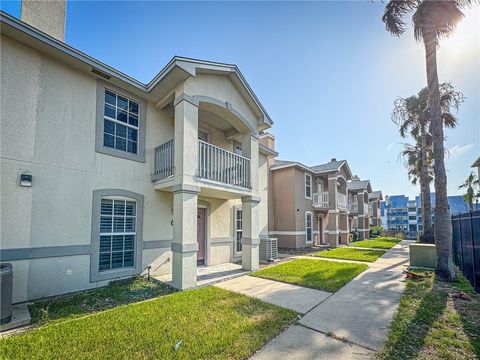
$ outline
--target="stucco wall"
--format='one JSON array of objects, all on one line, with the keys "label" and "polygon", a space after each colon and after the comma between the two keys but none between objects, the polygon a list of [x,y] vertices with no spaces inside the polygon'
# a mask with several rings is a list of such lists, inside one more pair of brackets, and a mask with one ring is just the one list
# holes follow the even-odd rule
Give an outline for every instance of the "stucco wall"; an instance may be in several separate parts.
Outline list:
[{"label": "stucco wall", "polygon": [[[145,163],[127,160],[95,152],[96,98],[97,79],[94,75],[80,72],[3,36],[1,46],[1,164],[1,191],[0,238],[2,250],[7,249],[84,246],[91,245],[92,192],[96,189],[117,188],[144,195],[143,230],[143,241],[145,245],[142,255],[142,268],[145,272],[150,264],[152,274],[171,273],[171,254],[169,244],[173,236],[173,197],[171,193],[154,190],[151,180],[155,147],[175,136],[170,112],[157,109],[153,103],[147,101],[146,118]],[[73,255],[11,261],[14,267],[14,302],[17,302],[105,285],[106,281],[90,282],[90,254]],[[209,264],[233,260],[233,206],[240,204],[240,200],[206,199],[210,207],[210,238],[226,240],[208,247]],[[224,97],[253,122],[255,117],[245,101],[230,81],[224,77],[200,75],[192,84],[200,91],[206,90]],[[265,234],[267,226],[267,208],[265,159],[261,156],[260,194],[262,198],[259,222],[260,232]],[[25,171],[33,175],[32,188],[19,187],[19,175]],[[215,141],[221,141],[220,134],[215,133]]]}]

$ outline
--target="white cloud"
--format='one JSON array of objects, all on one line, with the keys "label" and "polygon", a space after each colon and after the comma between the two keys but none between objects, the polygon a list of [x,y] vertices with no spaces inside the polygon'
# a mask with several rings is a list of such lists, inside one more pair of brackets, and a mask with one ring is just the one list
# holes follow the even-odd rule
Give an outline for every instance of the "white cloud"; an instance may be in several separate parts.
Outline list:
[{"label": "white cloud", "polygon": [[389,152],[393,147],[393,146],[397,143],[393,142],[387,145],[389,146],[386,147],[386,151]]},{"label": "white cloud", "polygon": [[449,153],[450,157],[457,157],[466,153],[470,151],[475,145],[474,143],[470,143],[462,146],[460,145],[454,145],[453,147],[449,148]]}]

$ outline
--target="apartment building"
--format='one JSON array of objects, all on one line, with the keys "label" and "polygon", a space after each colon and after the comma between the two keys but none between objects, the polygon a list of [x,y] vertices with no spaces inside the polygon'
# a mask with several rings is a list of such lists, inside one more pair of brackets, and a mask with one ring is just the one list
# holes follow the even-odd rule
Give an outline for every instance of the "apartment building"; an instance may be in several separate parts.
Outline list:
[{"label": "apartment building", "polygon": [[[406,195],[396,195],[392,196],[386,196],[384,201],[381,202],[381,222],[385,229],[397,231],[403,231],[408,238],[415,238],[423,232],[423,225],[421,197],[417,196],[411,200]],[[455,196],[448,196],[448,202],[451,214],[454,215],[469,211],[468,205],[464,200],[463,196],[457,195]],[[434,212],[435,202],[435,193],[431,193],[430,196],[432,207],[432,223],[435,224],[435,216]]]},{"label": "apartment building", "polygon": [[370,209],[369,203],[370,201],[370,195],[372,192],[372,187],[369,180],[360,180],[356,175],[352,180],[348,182],[348,207],[350,230],[359,232],[359,240],[369,239]]},{"label": "apartment building", "polygon": [[372,192],[368,194],[369,198],[369,208],[370,222],[369,224],[373,226],[381,226],[381,201],[383,200],[383,196],[381,191],[372,191]]},{"label": "apartment building", "polygon": [[[64,43],[65,15],[64,2],[58,1],[22,9],[22,20],[1,13],[1,258],[13,264],[14,282],[14,303],[106,285],[110,281],[150,271],[153,276],[172,273],[173,287],[184,289],[196,286],[197,267],[237,261],[248,271],[259,268],[259,238],[268,236],[268,162],[277,153],[261,142],[273,122],[236,65],[175,57],[148,83],[143,83]],[[345,194],[349,171],[342,162],[336,171],[325,172],[324,192],[332,182],[330,200],[337,204],[338,193]],[[311,173],[308,201],[313,199],[313,178]],[[313,242],[313,227],[302,240]],[[313,203],[309,222],[313,224]],[[344,178],[337,180],[337,174],[345,173]],[[337,181],[343,183],[337,192]]]},{"label": "apartment building", "polygon": [[327,244],[333,247],[348,243],[349,226],[347,197],[348,193],[348,182],[353,177],[347,161],[333,159],[327,163],[315,166],[307,166],[299,162],[279,160],[272,162],[270,169],[269,193],[270,209],[269,236],[278,238],[278,246],[282,248],[299,248],[311,246],[315,244]]}]

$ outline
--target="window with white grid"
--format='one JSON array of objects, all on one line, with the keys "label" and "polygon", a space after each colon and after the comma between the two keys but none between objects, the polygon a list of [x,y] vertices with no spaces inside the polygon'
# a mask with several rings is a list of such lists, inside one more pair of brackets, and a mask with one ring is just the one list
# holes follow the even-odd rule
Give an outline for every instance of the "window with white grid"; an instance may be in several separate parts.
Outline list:
[{"label": "window with white grid", "polygon": [[313,240],[313,225],[312,212],[306,212],[305,215],[305,221],[306,237],[306,241],[307,243],[311,243]]},{"label": "window with white grid", "polygon": [[136,102],[106,89],[105,91],[104,114],[104,123],[103,146],[115,149],[137,155],[138,151],[139,112],[139,104]]},{"label": "window with white grid", "polygon": [[311,197],[312,199],[312,177],[310,174],[306,173],[305,174],[305,197],[310,199]]},{"label": "window with white grid", "polygon": [[111,270],[112,269],[134,267],[134,256],[136,237],[136,223],[137,215],[136,202],[127,200],[120,199],[102,198],[101,203],[100,219],[99,264],[99,271]]},{"label": "window with white grid", "polygon": [[235,211],[235,234],[236,252],[241,252],[242,250],[242,245],[241,241],[242,237],[242,225],[243,221],[242,216],[242,209],[240,208],[236,208]]}]

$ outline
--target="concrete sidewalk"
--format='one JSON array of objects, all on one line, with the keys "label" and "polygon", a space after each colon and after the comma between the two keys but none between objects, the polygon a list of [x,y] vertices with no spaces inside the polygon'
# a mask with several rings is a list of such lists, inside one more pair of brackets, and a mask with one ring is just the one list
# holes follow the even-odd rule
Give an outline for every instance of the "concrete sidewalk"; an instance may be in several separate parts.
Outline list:
[{"label": "concrete sidewalk", "polygon": [[215,286],[228,290],[257,298],[266,302],[290,309],[302,314],[305,314],[333,294],[327,292],[298,286],[266,279],[249,276],[241,277],[216,284]]},{"label": "concrete sidewalk", "polygon": [[408,263],[408,246],[411,241],[402,241],[383,255],[366,270],[337,292],[320,303],[299,320],[297,324],[291,326],[283,333],[273,340],[251,359],[276,359],[280,357],[291,359],[363,359],[373,357],[374,352],[379,350],[387,338],[390,323],[398,306],[399,300],[405,286],[402,273]]}]

